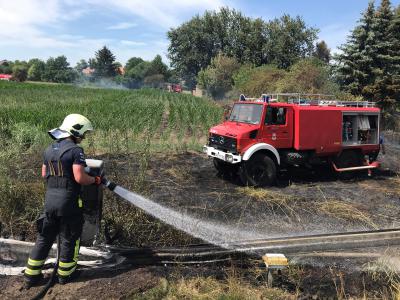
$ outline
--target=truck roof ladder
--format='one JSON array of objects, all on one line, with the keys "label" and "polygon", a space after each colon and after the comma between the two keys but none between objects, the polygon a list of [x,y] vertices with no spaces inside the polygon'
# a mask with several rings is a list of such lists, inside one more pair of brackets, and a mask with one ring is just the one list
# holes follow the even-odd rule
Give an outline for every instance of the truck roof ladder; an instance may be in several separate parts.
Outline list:
[{"label": "truck roof ladder", "polygon": [[326,106],[349,107],[375,107],[375,103],[367,101],[349,101],[337,100],[334,95],[318,94],[313,94],[291,93],[266,93],[265,96],[269,96],[272,101],[282,102],[286,102],[290,104],[294,104],[307,106],[311,105],[316,106]]}]

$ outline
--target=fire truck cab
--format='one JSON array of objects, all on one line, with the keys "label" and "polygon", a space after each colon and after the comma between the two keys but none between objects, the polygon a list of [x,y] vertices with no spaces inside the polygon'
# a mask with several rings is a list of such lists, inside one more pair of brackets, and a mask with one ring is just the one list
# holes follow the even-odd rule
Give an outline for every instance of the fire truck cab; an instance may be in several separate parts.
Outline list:
[{"label": "fire truck cab", "polygon": [[230,172],[239,173],[240,177],[244,184],[254,186],[274,185],[279,169],[291,166],[304,166],[309,168],[318,164],[330,164],[336,172],[349,174],[353,171],[362,170],[369,170],[378,167],[377,158],[380,149],[379,134],[380,108],[374,107],[374,103],[361,101],[338,101],[323,95],[281,94],[264,94],[258,99],[246,99],[242,94],[239,101],[235,102],[229,116],[226,121],[210,129],[208,144],[204,146],[204,151],[208,156],[213,158],[216,169],[222,173]]}]

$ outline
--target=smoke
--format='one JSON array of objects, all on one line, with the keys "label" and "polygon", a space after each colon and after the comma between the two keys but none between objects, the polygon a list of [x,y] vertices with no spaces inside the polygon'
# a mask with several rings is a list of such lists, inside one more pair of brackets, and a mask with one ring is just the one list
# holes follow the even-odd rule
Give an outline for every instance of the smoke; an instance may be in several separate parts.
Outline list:
[{"label": "smoke", "polygon": [[79,87],[92,88],[116,89],[121,90],[128,90],[128,88],[121,83],[119,83],[111,79],[106,78],[94,79],[90,79],[82,78],[75,82],[75,85]]}]

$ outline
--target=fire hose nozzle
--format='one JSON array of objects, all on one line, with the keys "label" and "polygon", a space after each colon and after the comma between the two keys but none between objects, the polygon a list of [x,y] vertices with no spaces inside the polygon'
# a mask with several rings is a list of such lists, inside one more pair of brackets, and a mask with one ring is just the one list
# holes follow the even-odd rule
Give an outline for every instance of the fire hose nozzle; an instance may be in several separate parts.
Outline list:
[{"label": "fire hose nozzle", "polygon": [[115,189],[116,185],[114,182],[107,180],[104,176],[102,179],[102,184],[106,187],[111,191],[113,191]]}]

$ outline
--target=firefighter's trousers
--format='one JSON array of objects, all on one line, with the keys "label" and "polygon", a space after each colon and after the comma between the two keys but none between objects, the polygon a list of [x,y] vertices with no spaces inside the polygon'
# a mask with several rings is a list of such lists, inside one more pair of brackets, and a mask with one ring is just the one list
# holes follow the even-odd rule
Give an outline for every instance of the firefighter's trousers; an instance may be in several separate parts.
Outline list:
[{"label": "firefighter's trousers", "polygon": [[58,276],[66,278],[72,275],[77,266],[80,243],[80,237],[82,232],[83,222],[83,215],[69,216],[56,216],[46,212],[37,222],[38,232],[37,240],[28,260],[25,271],[25,275],[28,280],[34,280],[41,276],[41,271],[50,250],[58,234],[60,238],[60,253],[58,269]]}]

